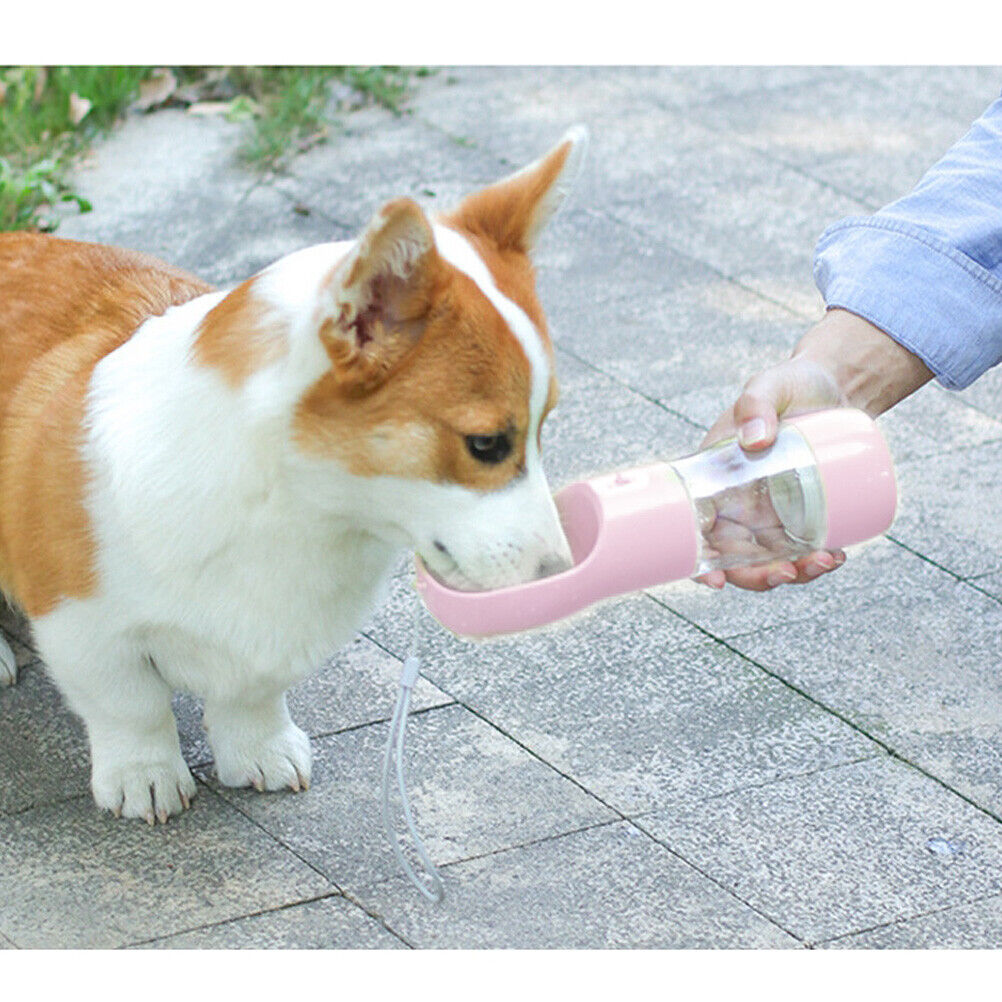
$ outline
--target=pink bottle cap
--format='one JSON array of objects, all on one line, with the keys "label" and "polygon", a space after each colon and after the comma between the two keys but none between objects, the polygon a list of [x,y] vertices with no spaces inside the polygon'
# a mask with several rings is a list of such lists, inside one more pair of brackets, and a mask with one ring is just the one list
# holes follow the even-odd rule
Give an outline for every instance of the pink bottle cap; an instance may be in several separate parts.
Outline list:
[{"label": "pink bottle cap", "polygon": [[430,612],[447,628],[458,634],[479,637],[522,631],[562,619],[602,599],[692,575],[697,562],[697,530],[691,505],[679,478],[667,464],[661,463],[606,475],[569,485],[554,497],[575,563],[568,571],[520,585],[481,592],[452,590],[433,577],[418,558],[416,586]]},{"label": "pink bottle cap", "polygon": [[827,520],[827,531],[822,546],[826,549],[835,549],[870,539],[886,531],[894,520],[897,502],[897,495],[893,464],[886,442],[873,420],[862,411],[854,409],[833,409],[799,416],[783,422],[800,430],[814,454],[824,489]]}]

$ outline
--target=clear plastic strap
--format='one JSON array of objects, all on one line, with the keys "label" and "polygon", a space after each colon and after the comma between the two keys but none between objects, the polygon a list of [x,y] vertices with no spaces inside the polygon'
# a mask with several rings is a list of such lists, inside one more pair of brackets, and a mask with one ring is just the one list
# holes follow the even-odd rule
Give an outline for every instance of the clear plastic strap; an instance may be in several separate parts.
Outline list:
[{"label": "clear plastic strap", "polygon": [[[410,880],[426,899],[439,904],[444,898],[444,888],[439,872],[432,861],[415,826],[408,799],[404,763],[405,734],[411,693],[419,674],[420,660],[413,653],[404,662],[397,699],[393,714],[383,762],[382,787],[382,814],[385,831],[400,865]],[[415,850],[428,877],[424,879],[416,872],[404,854],[391,816],[390,803],[392,776],[394,766],[404,819]]]}]

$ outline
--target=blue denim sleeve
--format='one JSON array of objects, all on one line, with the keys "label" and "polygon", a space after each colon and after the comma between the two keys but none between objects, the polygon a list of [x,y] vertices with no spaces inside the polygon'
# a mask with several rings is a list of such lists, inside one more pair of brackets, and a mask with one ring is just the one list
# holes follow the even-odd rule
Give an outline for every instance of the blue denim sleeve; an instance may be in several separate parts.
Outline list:
[{"label": "blue denim sleeve", "polygon": [[868,217],[848,218],[826,229],[816,248],[814,277],[828,307],[842,307],[867,319],[922,359],[945,387],[961,390],[1002,359],[1002,101],[997,99],[909,194]]}]

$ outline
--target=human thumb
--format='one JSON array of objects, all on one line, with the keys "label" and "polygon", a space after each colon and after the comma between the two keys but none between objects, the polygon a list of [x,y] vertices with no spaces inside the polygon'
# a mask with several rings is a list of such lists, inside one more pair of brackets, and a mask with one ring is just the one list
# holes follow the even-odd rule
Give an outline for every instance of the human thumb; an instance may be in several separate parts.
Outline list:
[{"label": "human thumb", "polygon": [[734,419],[739,445],[748,452],[762,451],[772,445],[777,435],[780,403],[778,399],[778,387],[763,374],[750,381],[734,405]]}]

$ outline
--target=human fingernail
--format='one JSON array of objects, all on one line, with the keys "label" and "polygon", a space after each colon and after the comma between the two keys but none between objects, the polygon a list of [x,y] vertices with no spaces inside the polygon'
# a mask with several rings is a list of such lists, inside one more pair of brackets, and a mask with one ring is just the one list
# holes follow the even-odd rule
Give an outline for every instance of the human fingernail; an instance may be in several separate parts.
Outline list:
[{"label": "human fingernail", "polygon": [[796,575],[786,571],[771,573],[767,578],[767,583],[769,587],[776,587],[782,584],[791,582],[795,579]]},{"label": "human fingernail", "polygon": [[839,551],[832,555],[832,558],[834,562],[834,566],[841,566],[846,560],[846,553]]},{"label": "human fingernail", "polygon": [[745,422],[739,427],[738,434],[739,442],[744,448],[762,442],[766,436],[766,424],[764,420],[760,418],[754,418]]},{"label": "human fingernail", "polygon": [[837,565],[835,559],[830,553],[821,553],[816,556],[811,564],[808,568],[809,571],[813,569],[815,574],[832,569]]}]

